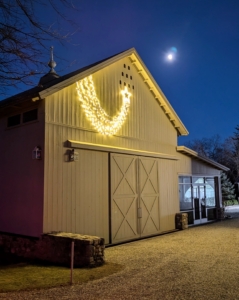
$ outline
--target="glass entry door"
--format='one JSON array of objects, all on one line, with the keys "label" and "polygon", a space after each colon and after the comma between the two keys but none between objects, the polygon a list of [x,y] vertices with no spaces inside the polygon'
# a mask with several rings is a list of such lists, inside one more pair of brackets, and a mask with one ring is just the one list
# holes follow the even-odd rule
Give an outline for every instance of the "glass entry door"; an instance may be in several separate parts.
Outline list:
[{"label": "glass entry door", "polygon": [[203,185],[194,185],[193,188],[193,192],[194,210],[194,224],[198,224],[200,223],[207,222],[206,203],[205,186]]}]

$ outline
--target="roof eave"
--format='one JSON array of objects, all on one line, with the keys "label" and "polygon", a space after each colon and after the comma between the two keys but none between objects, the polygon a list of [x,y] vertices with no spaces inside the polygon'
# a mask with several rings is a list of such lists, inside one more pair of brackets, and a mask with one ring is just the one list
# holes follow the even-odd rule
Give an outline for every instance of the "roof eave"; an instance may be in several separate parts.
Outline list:
[{"label": "roof eave", "polygon": [[192,157],[201,161],[212,166],[213,166],[218,169],[223,171],[227,171],[231,170],[229,168],[214,161],[208,158],[204,157],[200,155],[195,151],[191,149],[184,146],[177,146],[177,151],[186,155]]}]

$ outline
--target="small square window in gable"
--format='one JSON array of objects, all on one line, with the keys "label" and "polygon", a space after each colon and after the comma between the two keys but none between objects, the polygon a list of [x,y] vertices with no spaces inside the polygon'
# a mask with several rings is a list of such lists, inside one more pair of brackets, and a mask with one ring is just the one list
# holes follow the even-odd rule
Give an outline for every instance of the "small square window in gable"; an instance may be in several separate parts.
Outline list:
[{"label": "small square window in gable", "polygon": [[36,109],[32,109],[34,110],[28,111],[23,113],[23,123],[25,123],[33,121],[38,119],[38,110]]},{"label": "small square window in gable", "polygon": [[8,117],[7,123],[7,127],[11,127],[15,126],[20,125],[21,121],[21,114],[17,114],[19,115],[16,115]]}]

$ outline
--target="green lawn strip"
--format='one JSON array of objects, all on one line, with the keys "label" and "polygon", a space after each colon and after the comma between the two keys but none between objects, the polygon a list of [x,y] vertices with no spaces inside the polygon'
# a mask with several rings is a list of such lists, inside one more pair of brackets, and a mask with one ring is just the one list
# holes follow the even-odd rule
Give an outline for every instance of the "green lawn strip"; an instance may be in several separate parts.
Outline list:
[{"label": "green lawn strip", "polygon": [[[0,266],[0,292],[6,292],[24,290],[29,289],[46,288],[67,285],[70,283],[70,268],[55,266],[45,266],[25,264],[15,264],[17,265]],[[73,283],[78,284],[85,283],[89,281],[102,278],[110,275],[120,271],[124,268],[121,265],[112,263],[105,263],[104,265],[99,267],[93,268],[75,268],[73,271]]]}]

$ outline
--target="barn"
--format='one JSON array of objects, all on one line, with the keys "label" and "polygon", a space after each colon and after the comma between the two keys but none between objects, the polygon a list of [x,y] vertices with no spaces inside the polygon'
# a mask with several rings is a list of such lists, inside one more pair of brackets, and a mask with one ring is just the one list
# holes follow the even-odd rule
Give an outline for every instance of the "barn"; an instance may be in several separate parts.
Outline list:
[{"label": "barn", "polygon": [[190,149],[176,144],[178,136],[189,135],[187,130],[134,48],[123,52],[61,77],[55,73],[53,57],[49,64],[51,71],[41,78],[38,86],[0,102],[0,195],[0,232],[34,237],[38,237],[45,233],[60,231],[100,236],[104,238],[106,244],[114,244],[156,235],[175,230],[175,215],[180,212],[187,212],[189,225],[215,221],[218,217],[218,210],[221,206],[220,172],[229,170],[220,164],[200,156]]}]

